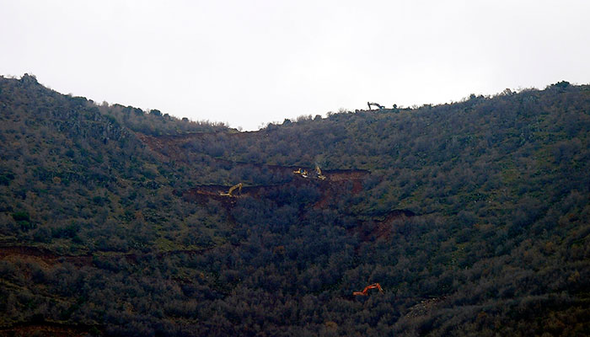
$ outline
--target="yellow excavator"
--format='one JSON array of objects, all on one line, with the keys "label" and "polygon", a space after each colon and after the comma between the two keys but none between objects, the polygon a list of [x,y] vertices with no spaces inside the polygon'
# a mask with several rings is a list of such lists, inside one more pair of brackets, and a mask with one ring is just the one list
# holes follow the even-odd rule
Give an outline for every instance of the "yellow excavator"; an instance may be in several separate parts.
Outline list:
[{"label": "yellow excavator", "polygon": [[244,184],[240,183],[229,188],[228,192],[227,193],[221,192],[220,193],[221,196],[235,197],[235,195],[233,194],[236,189],[238,189],[238,193],[242,193],[241,192],[243,185]]},{"label": "yellow excavator", "polygon": [[295,174],[299,174],[303,177],[306,178],[308,177],[308,173],[307,170],[300,168],[299,169],[292,172]]},{"label": "yellow excavator", "polygon": [[[319,165],[316,164],[315,169],[315,176],[311,177],[314,178],[316,178],[321,180],[325,180],[326,178],[326,176],[322,174],[322,172],[319,166]],[[293,171],[294,174],[298,174],[302,176],[304,178],[309,178],[310,176],[307,170],[300,168],[297,170]]]},{"label": "yellow excavator", "polygon": [[322,172],[318,164],[316,164],[315,168],[317,176],[317,178],[321,180],[325,180],[326,178],[326,176],[322,174]]}]

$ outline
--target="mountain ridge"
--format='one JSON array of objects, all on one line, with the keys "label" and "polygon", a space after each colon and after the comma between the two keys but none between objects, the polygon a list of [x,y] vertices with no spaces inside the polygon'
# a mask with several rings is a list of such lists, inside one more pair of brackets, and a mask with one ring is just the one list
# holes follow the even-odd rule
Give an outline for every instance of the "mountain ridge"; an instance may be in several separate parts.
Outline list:
[{"label": "mountain ridge", "polygon": [[[272,124],[256,132],[239,133],[220,124],[193,122],[121,105],[98,105],[82,97],[65,96],[40,85],[32,75],[17,79],[0,78],[0,272],[0,335],[34,330],[47,335],[55,328],[65,335],[303,335],[497,335],[567,335],[588,334],[590,231],[590,87],[560,82],[541,90],[506,91],[494,97],[471,96],[463,102],[401,110],[343,112],[319,118]],[[378,281],[386,292],[357,298],[351,293]],[[245,185],[234,197],[220,195],[239,182]],[[309,171],[307,178],[293,172],[300,167]],[[313,172],[319,164],[326,179]]]}]

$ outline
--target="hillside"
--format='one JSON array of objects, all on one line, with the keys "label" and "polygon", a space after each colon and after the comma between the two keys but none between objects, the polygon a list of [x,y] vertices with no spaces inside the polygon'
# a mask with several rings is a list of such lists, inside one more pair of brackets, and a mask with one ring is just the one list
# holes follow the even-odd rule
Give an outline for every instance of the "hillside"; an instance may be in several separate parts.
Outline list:
[{"label": "hillside", "polygon": [[[177,119],[157,110],[148,111],[119,105],[97,104],[85,98],[62,95],[40,85],[33,76],[0,79],[0,335],[27,335],[190,336],[213,335],[277,336],[310,335],[330,336],[439,335],[590,335],[590,87],[560,82],[541,90],[506,91],[493,97],[474,96],[458,103],[407,109],[348,112],[269,125],[258,132],[239,132],[221,125]],[[351,294],[377,281],[385,292],[370,291],[366,297]],[[244,186],[232,196],[221,195],[240,182]],[[322,168],[322,177],[313,171],[316,164]],[[307,176],[295,173],[301,168],[309,171]]]}]

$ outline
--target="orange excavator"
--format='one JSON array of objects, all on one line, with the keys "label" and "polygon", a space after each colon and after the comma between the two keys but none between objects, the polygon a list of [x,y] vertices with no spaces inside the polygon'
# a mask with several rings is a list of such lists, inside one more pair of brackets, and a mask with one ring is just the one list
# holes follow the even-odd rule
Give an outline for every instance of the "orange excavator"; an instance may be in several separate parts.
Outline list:
[{"label": "orange excavator", "polygon": [[379,292],[383,293],[383,290],[379,283],[375,283],[365,287],[363,291],[357,291],[353,292],[353,295],[356,296],[367,296],[370,289],[378,289],[379,291]]}]

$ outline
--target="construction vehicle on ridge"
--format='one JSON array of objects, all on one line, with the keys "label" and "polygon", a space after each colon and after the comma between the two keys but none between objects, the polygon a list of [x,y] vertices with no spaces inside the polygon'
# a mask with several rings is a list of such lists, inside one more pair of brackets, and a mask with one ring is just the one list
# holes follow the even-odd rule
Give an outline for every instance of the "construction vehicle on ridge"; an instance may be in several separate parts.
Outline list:
[{"label": "construction vehicle on ridge", "polygon": [[378,108],[378,110],[386,109],[385,108],[385,106],[380,105],[380,104],[372,102],[367,102],[367,104],[369,108],[369,110],[372,110],[372,108],[370,107],[374,106]]}]

